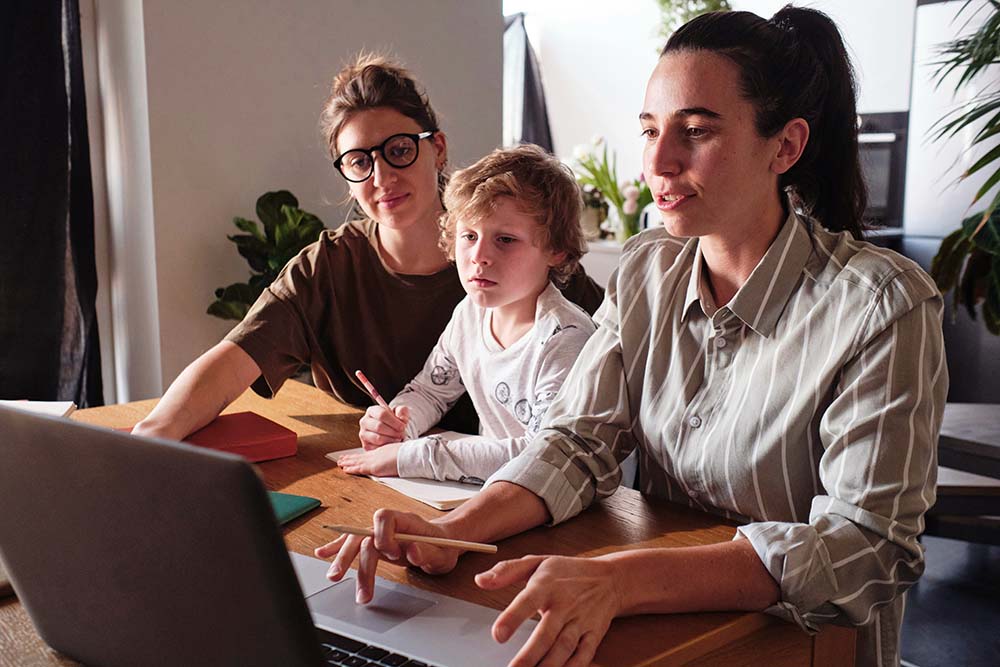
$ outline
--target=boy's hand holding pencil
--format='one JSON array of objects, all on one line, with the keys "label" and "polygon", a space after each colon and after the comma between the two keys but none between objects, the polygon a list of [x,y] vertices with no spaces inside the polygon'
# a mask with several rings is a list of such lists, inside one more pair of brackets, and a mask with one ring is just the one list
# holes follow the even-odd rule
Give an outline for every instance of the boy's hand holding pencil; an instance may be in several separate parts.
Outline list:
[{"label": "boy's hand holding pencil", "polygon": [[407,406],[400,406],[393,410],[374,387],[362,371],[358,370],[355,374],[377,405],[368,408],[359,423],[359,439],[364,449],[371,450],[387,444],[401,442],[406,439],[405,433],[409,418],[409,412]]}]

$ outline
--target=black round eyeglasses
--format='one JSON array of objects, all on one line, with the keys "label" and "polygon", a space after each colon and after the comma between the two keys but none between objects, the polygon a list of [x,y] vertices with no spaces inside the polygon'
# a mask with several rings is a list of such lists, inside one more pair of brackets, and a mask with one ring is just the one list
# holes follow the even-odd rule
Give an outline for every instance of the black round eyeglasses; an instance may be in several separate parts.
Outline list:
[{"label": "black round eyeglasses", "polygon": [[438,131],[437,129],[416,134],[401,133],[390,136],[380,144],[366,149],[362,148],[352,149],[344,152],[334,161],[334,165],[345,179],[352,182],[362,182],[368,179],[374,172],[374,154],[376,150],[388,164],[396,168],[404,168],[414,164],[419,154],[419,141],[430,137]]}]

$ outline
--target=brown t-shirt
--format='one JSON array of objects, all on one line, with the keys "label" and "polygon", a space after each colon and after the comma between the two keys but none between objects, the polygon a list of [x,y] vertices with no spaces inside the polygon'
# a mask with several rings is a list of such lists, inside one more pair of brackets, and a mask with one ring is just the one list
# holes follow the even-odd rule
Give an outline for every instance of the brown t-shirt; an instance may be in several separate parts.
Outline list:
[{"label": "brown t-shirt", "polygon": [[[376,224],[368,220],[351,222],[324,234],[288,263],[271,286],[264,291],[243,320],[225,338],[244,349],[260,367],[262,375],[252,386],[257,393],[268,398],[278,391],[286,379],[308,363],[316,386],[351,406],[366,407],[374,403],[353,374],[360,368],[387,400],[391,400],[407,382],[418,374],[459,302],[466,296],[453,265],[431,275],[408,275],[395,272],[384,265],[377,251]],[[592,315],[603,298],[603,290],[580,270],[563,293]],[[471,405],[465,398],[454,411],[459,420],[449,420],[448,427],[463,432],[476,432]]]}]

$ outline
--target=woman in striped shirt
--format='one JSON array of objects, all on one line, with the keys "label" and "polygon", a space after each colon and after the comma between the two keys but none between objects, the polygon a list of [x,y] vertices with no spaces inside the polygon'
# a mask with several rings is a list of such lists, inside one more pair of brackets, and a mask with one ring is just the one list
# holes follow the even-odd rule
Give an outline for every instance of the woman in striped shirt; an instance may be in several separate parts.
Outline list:
[{"label": "woman in striped shirt", "polygon": [[532,446],[499,471],[478,498],[433,524],[384,509],[375,515],[375,540],[344,538],[317,551],[322,556],[336,555],[330,577],[339,578],[360,548],[359,600],[370,599],[375,560],[382,554],[437,572],[453,568],[457,552],[394,542],[395,530],[490,541],[548,522],[563,522],[619,485],[619,461],[638,449],[642,491],[741,522],[731,543],[675,549],[637,549],[591,559],[535,556],[500,563],[476,579],[486,589],[527,581],[525,589],[497,619],[493,635],[501,642],[537,611],[542,619],[512,665],[586,665],[616,615],[715,610],[767,610],[811,630],[829,621],[859,626],[858,665],[896,665],[904,592],[923,572],[922,517],[934,500],[936,442],[947,386],[941,326],[941,297],[930,280],[911,260],[861,241],[866,198],[858,159],[854,81],[845,48],[835,25],[819,11],[785,7],[769,21],[745,12],[710,14],[694,19],[671,36],[648,83],[640,120],[645,143],[643,167],[666,228],[643,233],[626,245],[589,340]]}]

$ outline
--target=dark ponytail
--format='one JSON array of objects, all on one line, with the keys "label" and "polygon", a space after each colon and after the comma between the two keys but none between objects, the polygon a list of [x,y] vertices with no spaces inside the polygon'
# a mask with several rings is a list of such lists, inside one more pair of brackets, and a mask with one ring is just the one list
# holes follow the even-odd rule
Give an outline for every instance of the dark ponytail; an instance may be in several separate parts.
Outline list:
[{"label": "dark ponytail", "polygon": [[801,159],[779,179],[779,186],[789,193],[792,204],[831,231],[847,231],[860,240],[863,235],[863,216],[867,203],[867,193],[862,174],[858,151],[855,77],[845,46],[836,25],[823,12],[787,5],[767,21],[750,12],[713,12],[696,17],[673,33],[662,52],[707,50],[727,57],[739,67],[743,95],[756,108],[756,129],[761,136],[773,136],[791,119],[801,117],[810,125],[810,135]]}]

